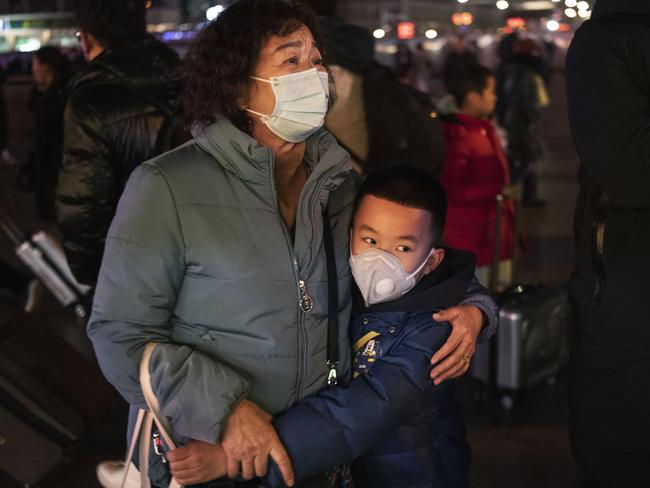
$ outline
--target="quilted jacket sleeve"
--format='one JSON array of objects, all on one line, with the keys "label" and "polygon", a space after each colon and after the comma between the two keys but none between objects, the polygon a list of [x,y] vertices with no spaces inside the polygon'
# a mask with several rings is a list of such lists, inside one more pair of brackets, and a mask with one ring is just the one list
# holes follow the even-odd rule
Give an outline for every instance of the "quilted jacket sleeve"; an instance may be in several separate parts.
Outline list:
[{"label": "quilted jacket sleeve", "polygon": [[[429,358],[448,338],[450,327],[441,325],[433,325],[430,322],[413,328],[405,338],[393,347],[375,364],[367,375],[361,375],[353,379],[347,388],[339,387],[323,391],[309,397],[275,419],[275,426],[284,445],[291,458],[297,483],[337,465],[354,460],[369,450],[400,425],[431,405],[427,402],[435,401],[436,393],[442,388],[433,386],[428,375],[431,367]],[[284,486],[276,464],[272,463],[269,470],[268,481],[273,487]]]},{"label": "quilted jacket sleeve", "polygon": [[473,277],[467,290],[465,296],[459,305],[473,305],[480,309],[485,318],[485,323],[477,339],[477,343],[481,343],[487,341],[490,337],[496,333],[498,322],[498,317],[499,309],[494,299],[485,287],[481,285],[477,278]]},{"label": "quilted jacket sleeve", "polygon": [[152,385],[161,406],[161,413],[169,419],[176,434],[209,442],[218,442],[222,423],[249,388],[247,381],[236,372],[212,358],[183,345],[169,343],[172,330],[171,317],[184,275],[184,239],[172,193],[164,177],[155,166],[145,163],[133,172],[119,204],[116,216],[108,233],[105,252],[88,329],[101,367],[105,375],[130,404],[143,407],[144,401],[139,382],[138,368],[144,346],[151,341],[162,343],[155,349],[150,365]]}]

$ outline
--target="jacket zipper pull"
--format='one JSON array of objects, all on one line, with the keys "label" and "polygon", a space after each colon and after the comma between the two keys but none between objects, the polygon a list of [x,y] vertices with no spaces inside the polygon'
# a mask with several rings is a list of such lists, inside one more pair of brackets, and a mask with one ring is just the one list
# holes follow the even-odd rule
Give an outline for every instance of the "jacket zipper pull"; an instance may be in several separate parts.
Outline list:
[{"label": "jacket zipper pull", "polygon": [[[298,283],[300,295],[300,299],[299,303],[301,310],[305,313],[310,312],[313,308],[313,301],[311,297],[307,293],[305,281],[299,279]],[[297,275],[299,275],[298,263],[296,258],[294,256],[293,260],[293,264]]]},{"label": "jacket zipper pull", "polygon": [[305,280],[299,280],[298,285],[299,283],[300,295],[300,306],[303,312],[308,313],[313,309],[313,302],[312,298],[308,295],[305,284]]}]

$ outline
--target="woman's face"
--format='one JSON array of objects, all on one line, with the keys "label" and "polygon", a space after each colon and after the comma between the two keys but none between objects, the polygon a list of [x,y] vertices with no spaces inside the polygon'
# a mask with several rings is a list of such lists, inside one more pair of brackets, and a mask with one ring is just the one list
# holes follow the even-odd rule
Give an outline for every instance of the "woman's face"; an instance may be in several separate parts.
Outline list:
[{"label": "woman's face", "polygon": [[[300,72],[316,67],[320,71],[325,71],[319,49],[315,44],[311,31],[304,25],[287,36],[271,36],[262,49],[259,60],[253,75],[263,79]],[[246,107],[252,110],[264,114],[271,114],[275,106],[275,97],[270,84],[251,79],[247,96]],[[257,126],[263,126],[258,121],[258,116],[252,116]]]}]

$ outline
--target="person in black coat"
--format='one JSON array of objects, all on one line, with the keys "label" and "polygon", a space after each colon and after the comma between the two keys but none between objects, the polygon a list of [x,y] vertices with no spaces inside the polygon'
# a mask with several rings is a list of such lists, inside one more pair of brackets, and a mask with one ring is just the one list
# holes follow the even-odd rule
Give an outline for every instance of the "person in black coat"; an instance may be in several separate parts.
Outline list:
[{"label": "person in black coat", "polygon": [[591,18],[577,32],[568,54],[567,67],[568,108],[575,146],[581,162],[579,173],[580,190],[575,216],[576,265],[570,284],[570,295],[574,312],[574,322],[570,332],[571,360],[571,378],[569,396],[571,445],[574,458],[584,474],[586,487],[649,487],[650,478],[650,322],[645,304],[650,266],[650,2],[634,0],[598,0]]},{"label": "person in black coat", "polygon": [[431,99],[426,95],[399,81],[391,71],[374,61],[374,42],[369,32],[363,27],[344,23],[337,19],[329,18],[324,24],[328,44],[326,50],[331,61],[331,70],[337,89],[335,102],[329,111],[325,123],[328,130],[336,137],[339,144],[351,154],[355,168],[359,173],[367,173],[378,167],[406,162],[435,174],[439,173],[444,161],[444,141],[441,123]]},{"label": "person in black coat", "polygon": [[80,30],[78,34],[84,56],[90,63],[70,81],[64,119],[63,158],[57,188],[57,217],[63,236],[63,246],[74,275],[82,283],[94,285],[98,275],[106,235],[125,184],[133,169],[141,163],[184,140],[185,132],[170,133],[181,92],[181,64],[178,56],[170,47],[146,35],[144,2],[137,0],[84,0],[77,2],[76,16]]},{"label": "person in black coat", "polygon": [[29,100],[29,108],[32,112],[34,117],[34,146],[31,155],[31,165],[33,169],[33,177],[36,207],[40,220],[51,221],[55,219],[54,198],[58,172],[62,155],[64,98],[63,91],[71,75],[70,64],[68,60],[56,47],[46,46],[36,51],[32,58],[32,73],[35,84]]}]

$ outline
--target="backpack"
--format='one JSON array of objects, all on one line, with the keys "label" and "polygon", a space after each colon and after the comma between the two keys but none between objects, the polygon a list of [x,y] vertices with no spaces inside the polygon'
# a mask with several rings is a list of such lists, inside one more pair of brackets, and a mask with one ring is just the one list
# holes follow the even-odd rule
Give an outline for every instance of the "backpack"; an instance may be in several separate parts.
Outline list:
[{"label": "backpack", "polygon": [[429,96],[384,74],[372,73],[365,77],[363,85],[369,148],[367,163],[363,165],[366,172],[381,166],[400,164],[406,164],[423,169],[435,175],[439,173],[444,161],[444,136],[441,122],[436,109]]}]

